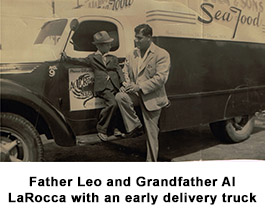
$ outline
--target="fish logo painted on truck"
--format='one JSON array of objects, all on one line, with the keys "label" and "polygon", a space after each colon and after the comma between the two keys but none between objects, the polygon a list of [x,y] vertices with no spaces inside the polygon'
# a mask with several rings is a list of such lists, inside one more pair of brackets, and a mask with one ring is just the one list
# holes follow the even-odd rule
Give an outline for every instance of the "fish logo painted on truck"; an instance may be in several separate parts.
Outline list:
[{"label": "fish logo painted on truck", "polygon": [[96,97],[95,98],[94,89],[94,74],[90,68],[70,68],[69,71],[69,89],[70,107],[70,111],[76,111],[94,109],[100,108],[104,107],[105,104],[103,99]]},{"label": "fish logo painted on truck", "polygon": [[94,80],[89,73],[84,73],[84,74],[79,76],[76,80],[71,82],[70,89],[73,93],[74,97],[78,99],[90,99],[94,97],[94,94],[92,90],[93,90]]}]

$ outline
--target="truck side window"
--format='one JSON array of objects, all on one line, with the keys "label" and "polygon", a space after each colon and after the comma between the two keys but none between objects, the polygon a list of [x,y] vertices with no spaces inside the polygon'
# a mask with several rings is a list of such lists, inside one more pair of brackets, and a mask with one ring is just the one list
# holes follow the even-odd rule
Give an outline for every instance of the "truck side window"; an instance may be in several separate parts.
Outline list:
[{"label": "truck side window", "polygon": [[72,37],[72,42],[74,46],[74,50],[77,51],[95,51],[97,50],[94,44],[92,44],[93,40],[93,35],[97,32],[102,31],[104,30],[108,32],[110,36],[114,39],[112,46],[111,51],[116,51],[119,47],[119,45],[118,30],[116,25],[110,22],[104,21],[83,21],[79,26],[78,28]]}]

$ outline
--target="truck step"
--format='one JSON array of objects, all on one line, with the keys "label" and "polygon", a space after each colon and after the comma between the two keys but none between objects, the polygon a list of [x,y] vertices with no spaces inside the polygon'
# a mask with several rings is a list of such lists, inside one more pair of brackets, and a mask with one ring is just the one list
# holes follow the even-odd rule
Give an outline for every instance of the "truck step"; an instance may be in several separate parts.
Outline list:
[{"label": "truck step", "polygon": [[[91,145],[103,142],[104,143],[97,135],[98,134],[91,134],[87,135],[77,136],[77,144],[78,146],[90,144]],[[121,137],[117,137],[113,135],[111,136],[109,136],[107,142],[121,139]]]}]

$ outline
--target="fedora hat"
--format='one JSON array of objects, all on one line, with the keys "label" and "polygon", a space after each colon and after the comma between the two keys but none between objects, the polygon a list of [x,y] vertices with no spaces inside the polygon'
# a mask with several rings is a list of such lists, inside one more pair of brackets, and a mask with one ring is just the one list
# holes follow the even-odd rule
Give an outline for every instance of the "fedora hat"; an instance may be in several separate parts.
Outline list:
[{"label": "fedora hat", "polygon": [[98,44],[109,43],[113,41],[114,39],[110,37],[108,33],[105,31],[101,31],[96,33],[95,33],[93,37],[94,39],[93,45],[94,44]]}]

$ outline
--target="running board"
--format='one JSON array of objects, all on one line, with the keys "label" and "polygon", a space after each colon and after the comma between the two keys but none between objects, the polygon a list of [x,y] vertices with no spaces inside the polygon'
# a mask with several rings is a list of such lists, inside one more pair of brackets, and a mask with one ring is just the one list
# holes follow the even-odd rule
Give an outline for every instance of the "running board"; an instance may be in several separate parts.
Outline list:
[{"label": "running board", "polygon": [[[98,134],[91,134],[87,135],[77,136],[77,146],[81,146],[89,144],[89,145],[93,145],[99,143],[103,143],[105,142],[101,140],[97,135]],[[111,136],[109,136],[106,142],[122,139],[122,137],[117,137],[113,135]]]}]

